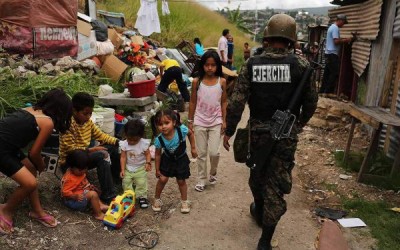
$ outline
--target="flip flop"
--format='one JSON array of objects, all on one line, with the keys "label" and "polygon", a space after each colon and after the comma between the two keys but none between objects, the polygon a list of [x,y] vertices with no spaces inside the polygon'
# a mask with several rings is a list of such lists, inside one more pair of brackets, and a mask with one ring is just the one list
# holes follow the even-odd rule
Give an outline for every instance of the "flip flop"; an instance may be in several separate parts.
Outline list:
[{"label": "flip flop", "polygon": [[205,185],[200,184],[196,184],[195,186],[195,190],[199,192],[203,192],[205,188]]},{"label": "flip flop", "polygon": [[[58,225],[58,221],[52,216],[50,215],[46,215],[41,217],[37,217],[32,214],[32,212],[29,212],[29,217],[34,220],[35,220],[43,225],[47,227],[53,228],[57,226]],[[50,222],[51,219],[54,219],[54,223],[52,225]]]},{"label": "flip flop", "polygon": [[9,231],[5,230],[4,228],[0,227],[0,235],[7,235],[12,233],[13,231],[13,222],[5,218],[4,216],[0,215],[0,221],[6,224],[10,229]]}]

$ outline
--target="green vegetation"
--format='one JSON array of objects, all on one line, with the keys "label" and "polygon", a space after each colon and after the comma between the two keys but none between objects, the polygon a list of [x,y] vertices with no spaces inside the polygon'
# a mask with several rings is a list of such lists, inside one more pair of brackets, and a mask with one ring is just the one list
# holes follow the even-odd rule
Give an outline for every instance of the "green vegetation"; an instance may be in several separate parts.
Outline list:
[{"label": "green vegetation", "polygon": [[245,26],[245,22],[246,22],[241,14],[240,7],[240,3],[236,10],[230,10],[230,9],[226,7],[225,9],[226,9],[229,22],[235,24],[237,28],[246,33],[251,34],[252,32]]},{"label": "green vegetation", "polygon": [[[172,14],[165,16],[161,16],[161,0],[158,6],[161,26],[161,34],[154,33],[149,37],[162,43],[163,46],[174,47],[180,43],[183,39],[192,42],[195,37],[199,37],[205,47],[216,47],[223,29],[228,28],[234,39],[235,49],[234,60],[234,64],[238,70],[243,63],[243,44],[248,41],[251,46],[259,46],[252,42],[250,37],[238,29],[235,25],[219,14],[208,9],[194,2],[170,2],[169,7]],[[124,13],[127,27],[134,27],[140,5],[140,1],[136,0],[103,0],[98,2],[97,8],[108,11]]]},{"label": "green vegetation", "polygon": [[357,90],[357,103],[363,105],[365,104],[365,99],[367,95],[367,86],[365,77],[364,75],[359,78],[359,80]]},{"label": "green vegetation", "polygon": [[28,103],[34,104],[44,93],[53,88],[61,87],[71,96],[77,92],[83,91],[95,95],[98,89],[97,86],[101,84],[109,84],[116,88],[116,84],[113,85],[108,79],[99,77],[90,77],[83,73],[67,74],[61,75],[56,77],[52,77],[43,75],[30,76],[25,78],[15,76],[10,68],[0,68],[0,117],[3,117],[7,113],[11,112],[16,109],[24,107]]},{"label": "green vegetation", "polygon": [[[390,201],[380,202],[370,201],[362,199],[357,192],[353,191],[351,194],[353,198],[349,199],[347,195],[341,195],[341,197],[343,208],[349,211],[349,217],[356,217],[362,219],[370,229],[372,235],[378,242],[377,249],[393,250],[398,249],[398,244],[400,241],[400,236],[398,233],[400,229],[400,215],[388,209],[397,205],[391,204]],[[389,175],[392,164],[392,160],[386,157],[382,151],[379,151],[373,159],[370,173],[383,176],[383,178],[379,178],[375,181],[369,181],[369,184],[385,189],[396,190],[400,190],[400,178],[397,176],[390,178]],[[335,152],[335,158],[337,165],[348,171],[354,172],[358,172],[364,158],[365,153],[357,152],[350,152],[347,164],[343,163],[344,152],[338,151],[340,152]],[[329,186],[325,184],[326,189],[334,191],[335,189],[334,183]]]},{"label": "green vegetation", "polygon": [[378,249],[393,250],[399,249],[400,235],[399,233],[400,229],[400,218],[399,214],[393,211],[389,210],[392,206],[385,202],[373,202],[367,201],[360,199],[355,199],[351,200],[344,200],[344,208],[350,211],[350,217],[357,217],[363,220],[371,230],[371,233],[374,238],[378,240]]},{"label": "green vegetation", "polygon": [[[373,174],[383,177],[375,180],[369,180],[367,184],[371,184],[380,188],[391,190],[400,190],[400,176],[396,175],[390,178],[390,172],[393,164],[393,160],[387,157],[383,151],[379,150],[376,154],[372,159],[370,164],[370,170],[369,174]],[[358,172],[362,164],[365,154],[361,152],[350,152],[348,161],[345,165],[343,161],[344,155],[344,151],[334,152],[336,164],[347,171],[354,172]]]},{"label": "green vegetation", "polygon": [[337,190],[338,184],[330,183],[322,182],[321,184],[326,190],[337,193]]}]

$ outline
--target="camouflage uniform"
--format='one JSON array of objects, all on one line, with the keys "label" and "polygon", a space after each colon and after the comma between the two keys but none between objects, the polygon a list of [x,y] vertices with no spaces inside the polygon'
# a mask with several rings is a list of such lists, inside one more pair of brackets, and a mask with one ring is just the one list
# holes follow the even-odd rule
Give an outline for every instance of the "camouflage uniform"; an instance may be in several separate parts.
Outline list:
[{"label": "camouflage uniform", "polygon": [[[292,186],[292,181],[291,172],[294,166],[294,157],[298,140],[297,134],[300,132],[302,127],[307,123],[314,113],[316,108],[318,97],[315,87],[310,81],[305,87],[300,101],[301,111],[297,117],[297,121],[291,133],[291,138],[281,140],[276,142],[273,147],[270,156],[263,167],[250,172],[249,184],[255,200],[264,200],[263,225],[276,225],[281,217],[286,211],[286,203],[284,199],[284,194],[289,194]],[[246,103],[248,102],[251,95],[250,87],[252,76],[252,72],[248,72],[250,64],[242,67],[232,95],[229,101],[227,109],[227,121],[226,136],[232,136],[240,119]],[[265,144],[271,144],[272,141],[270,133],[251,133],[251,152]],[[270,48],[268,48],[259,56],[265,59],[274,59],[285,58],[292,54],[294,50]],[[271,119],[262,121],[250,117],[250,126],[253,129],[259,126],[267,126],[272,124]],[[297,61],[297,65],[303,73],[309,63],[302,57],[296,56]],[[262,108],[268,109],[268,100]],[[252,108],[250,105],[250,113],[252,113]],[[297,85],[300,82],[292,82]],[[251,63],[250,59],[247,64]],[[282,105],[288,105],[288,103]]]}]

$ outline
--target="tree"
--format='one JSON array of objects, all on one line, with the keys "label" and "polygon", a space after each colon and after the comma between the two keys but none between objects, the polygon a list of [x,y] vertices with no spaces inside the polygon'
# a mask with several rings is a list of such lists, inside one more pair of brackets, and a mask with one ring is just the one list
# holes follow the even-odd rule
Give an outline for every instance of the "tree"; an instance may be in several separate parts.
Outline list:
[{"label": "tree", "polygon": [[225,7],[227,15],[228,21],[236,25],[236,27],[246,33],[253,34],[253,33],[250,29],[245,26],[246,22],[241,15],[240,10],[240,3],[237,9],[232,11],[227,7]]}]

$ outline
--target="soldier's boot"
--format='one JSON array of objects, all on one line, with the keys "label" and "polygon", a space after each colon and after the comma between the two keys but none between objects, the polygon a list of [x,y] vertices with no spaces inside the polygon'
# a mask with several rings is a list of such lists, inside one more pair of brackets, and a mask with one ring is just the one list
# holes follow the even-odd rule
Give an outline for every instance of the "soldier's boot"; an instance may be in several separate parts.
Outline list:
[{"label": "soldier's boot", "polygon": [[275,225],[269,226],[263,226],[262,229],[262,233],[261,238],[260,238],[258,243],[257,250],[272,250],[271,241],[276,227],[276,223]]},{"label": "soldier's boot", "polygon": [[258,226],[261,227],[262,227],[263,209],[263,200],[255,200],[255,201],[251,203],[250,208],[250,213],[255,220]]}]

